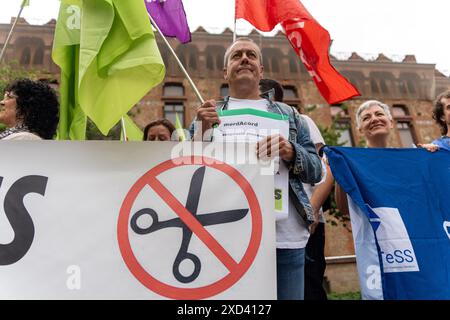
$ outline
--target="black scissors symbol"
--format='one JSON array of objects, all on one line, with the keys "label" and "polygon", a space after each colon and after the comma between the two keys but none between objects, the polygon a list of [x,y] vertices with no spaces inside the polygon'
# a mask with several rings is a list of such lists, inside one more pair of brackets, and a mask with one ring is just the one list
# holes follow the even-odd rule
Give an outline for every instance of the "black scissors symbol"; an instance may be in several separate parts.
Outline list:
[{"label": "black scissors symbol", "polygon": [[[133,231],[140,235],[148,234],[161,229],[172,227],[182,228],[182,240],[180,248],[174,262],[173,269],[174,277],[180,282],[185,283],[189,283],[193,281],[199,276],[201,269],[201,260],[195,255],[188,252],[188,248],[192,235],[192,230],[188,228],[180,218],[176,218],[164,221],[159,221],[158,215],[153,209],[145,208],[136,212],[131,218],[130,225]],[[207,226],[237,221],[243,219],[247,214],[250,209],[241,209],[231,210],[209,213],[198,215],[197,210],[206,167],[201,167],[195,171],[191,181],[186,205],[186,209],[199,221],[202,226]],[[180,264],[185,260],[190,260],[194,266],[193,272],[187,276],[180,273]],[[137,223],[138,219],[145,215],[149,215],[153,221],[149,227],[143,228],[139,227]]]}]

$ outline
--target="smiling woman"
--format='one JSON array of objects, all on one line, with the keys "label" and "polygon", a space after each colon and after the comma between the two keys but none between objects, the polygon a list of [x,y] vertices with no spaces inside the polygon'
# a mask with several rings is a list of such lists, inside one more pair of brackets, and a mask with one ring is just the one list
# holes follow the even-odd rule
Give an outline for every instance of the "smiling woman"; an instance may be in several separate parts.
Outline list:
[{"label": "smiling woman", "polygon": [[45,83],[28,79],[20,79],[13,82],[6,87],[4,98],[0,103],[0,123],[5,124],[8,129],[0,134],[0,140],[29,140],[52,139],[55,135],[59,117],[59,103],[55,91]]},{"label": "smiling woman", "polygon": [[[356,123],[360,133],[363,134],[367,142],[367,148],[388,148],[388,140],[390,133],[393,128],[393,119],[388,105],[376,100],[369,100],[360,105],[356,112]],[[337,182],[336,184],[335,197],[337,206],[340,212],[347,216],[350,214],[347,199],[347,195]]]},{"label": "smiling woman", "polygon": [[357,126],[359,130],[364,136],[367,142],[367,146],[370,148],[386,148],[388,145],[388,139],[390,131],[393,127],[392,116],[389,107],[385,104],[375,100],[371,100],[362,104],[358,109],[356,113]]}]

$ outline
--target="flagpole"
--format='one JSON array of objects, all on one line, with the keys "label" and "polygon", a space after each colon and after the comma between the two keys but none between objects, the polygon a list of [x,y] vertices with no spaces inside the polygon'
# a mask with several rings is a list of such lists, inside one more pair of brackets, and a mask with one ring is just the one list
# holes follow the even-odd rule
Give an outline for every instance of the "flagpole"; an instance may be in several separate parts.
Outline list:
[{"label": "flagpole", "polygon": [[20,8],[20,10],[17,17],[14,22],[7,37],[4,45],[0,54],[0,63],[1,63],[6,52],[6,49],[8,45],[14,31],[16,25],[19,19],[24,8],[24,2],[23,2]]},{"label": "flagpole", "polygon": [[148,15],[152,24],[156,29],[161,36],[169,50],[172,54],[177,62],[188,81],[194,91],[194,92],[198,99],[203,105],[204,101],[204,100],[201,95],[196,86],[187,72],[183,65],[170,45],[168,41],[161,31],[160,30],[158,26],[149,13]]},{"label": "flagpole", "polygon": [[233,37],[233,44],[236,40],[236,24],[237,26],[236,19],[236,0],[235,2],[235,9],[234,22]]},{"label": "flagpole", "polygon": [[124,140],[125,141],[127,141],[127,135],[125,125],[125,121],[123,116],[122,115],[121,120],[122,132]]}]

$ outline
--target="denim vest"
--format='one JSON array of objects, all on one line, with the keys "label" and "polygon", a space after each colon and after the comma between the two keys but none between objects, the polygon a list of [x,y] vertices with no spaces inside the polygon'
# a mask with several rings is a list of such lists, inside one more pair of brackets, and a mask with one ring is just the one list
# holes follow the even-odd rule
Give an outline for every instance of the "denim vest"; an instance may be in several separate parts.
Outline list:
[{"label": "denim vest", "polygon": [[[289,170],[289,194],[290,198],[298,212],[308,224],[314,221],[314,217],[309,199],[301,183],[313,184],[320,181],[322,171],[320,158],[318,156],[314,145],[311,140],[308,126],[306,122],[295,109],[283,103],[278,102],[274,102],[264,96],[267,101],[268,107],[268,111],[289,116],[289,140],[295,150],[295,159],[290,163],[285,162]],[[217,103],[216,110],[226,110],[228,105],[229,97],[226,97],[225,100]],[[190,134],[194,137],[195,127],[195,118],[190,127]]]}]

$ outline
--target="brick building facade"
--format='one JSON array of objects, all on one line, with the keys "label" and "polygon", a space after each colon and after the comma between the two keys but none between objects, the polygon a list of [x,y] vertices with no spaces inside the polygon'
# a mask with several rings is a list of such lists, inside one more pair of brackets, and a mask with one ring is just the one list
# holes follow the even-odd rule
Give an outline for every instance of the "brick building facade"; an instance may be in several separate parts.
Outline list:
[{"label": "brick building facade", "polygon": [[[348,100],[344,104],[331,106],[321,97],[310,77],[281,31],[273,37],[265,37],[254,31],[248,35],[262,48],[265,77],[278,80],[284,86],[286,102],[299,108],[312,117],[319,125],[326,127],[331,125],[333,118],[338,119],[337,124],[342,130],[342,142],[355,146],[361,143],[361,137],[355,127],[355,110],[363,102],[370,99],[383,101],[392,107],[395,124],[394,132],[390,138],[390,145],[394,147],[410,147],[412,143],[423,143],[432,141],[441,134],[431,118],[434,98],[441,92],[450,88],[450,79],[435,69],[435,65],[417,63],[414,55],[408,55],[400,62],[396,62],[381,54],[375,59],[367,61],[354,52],[348,59],[341,60],[331,57],[332,64],[358,88],[362,96]],[[169,41],[189,73],[204,99],[220,99],[227,94],[228,89],[223,77],[223,58],[226,48],[232,42],[232,32],[228,28],[220,34],[212,34],[199,27],[192,35],[192,42],[184,45],[173,39]],[[157,118],[166,117],[173,120],[177,111],[185,127],[189,125],[199,104],[193,91],[159,36],[156,37],[166,66],[166,76],[163,82],[152,90],[137,104],[131,109],[130,114],[140,127],[144,127],[148,122]],[[53,37],[56,21],[52,20],[44,25],[30,25],[22,18],[17,26],[5,56],[6,62],[16,60],[24,67],[39,70],[43,78],[59,78],[59,69],[51,60]],[[330,259],[326,274],[331,291],[350,291],[359,289],[353,258],[348,259]],[[345,256],[354,254],[351,233],[341,226],[337,227],[327,224],[326,256]],[[0,24],[0,45],[3,46],[11,25],[7,24]]]}]

